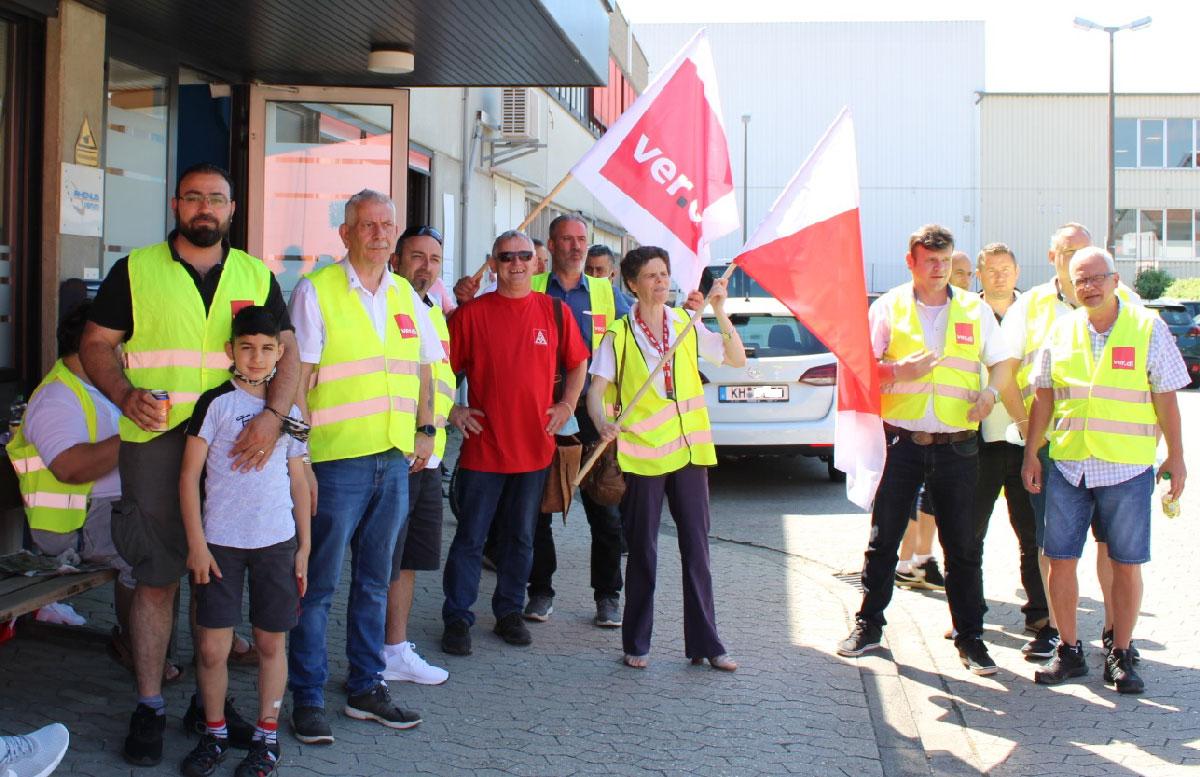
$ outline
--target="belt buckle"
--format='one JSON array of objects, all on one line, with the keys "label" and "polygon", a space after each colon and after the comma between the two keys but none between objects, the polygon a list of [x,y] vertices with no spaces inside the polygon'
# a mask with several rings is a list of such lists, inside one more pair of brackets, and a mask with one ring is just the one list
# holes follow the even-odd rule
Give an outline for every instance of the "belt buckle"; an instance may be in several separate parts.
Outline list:
[{"label": "belt buckle", "polygon": [[911,435],[911,439],[913,443],[922,446],[930,445],[933,441],[933,434],[925,431],[914,431]]}]

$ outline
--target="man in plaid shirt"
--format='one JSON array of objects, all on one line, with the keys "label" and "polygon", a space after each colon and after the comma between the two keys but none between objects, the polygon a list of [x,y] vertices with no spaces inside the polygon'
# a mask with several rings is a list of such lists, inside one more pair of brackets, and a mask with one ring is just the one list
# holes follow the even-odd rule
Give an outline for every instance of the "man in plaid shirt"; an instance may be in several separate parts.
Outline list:
[{"label": "man in plaid shirt", "polygon": [[[1145,686],[1134,669],[1130,641],[1138,610],[1138,566],[1149,561],[1151,502],[1156,479],[1153,465],[1158,431],[1165,437],[1168,454],[1157,475],[1169,475],[1171,496],[1179,498],[1186,480],[1178,406],[1175,391],[1190,384],[1183,360],[1164,322],[1140,306],[1123,304],[1116,295],[1119,280],[1111,254],[1099,248],[1080,249],[1070,261],[1070,278],[1082,309],[1057,320],[1035,362],[1030,382],[1036,389],[1021,477],[1031,494],[1046,489],[1046,529],[1043,552],[1050,560],[1049,594],[1062,640],[1050,665],[1034,674],[1039,684],[1054,684],[1088,673],[1076,624],[1078,597],[1076,569],[1093,511],[1105,530],[1113,572],[1110,603],[1114,632],[1112,650],[1106,651],[1104,677],[1122,693],[1140,693]],[[1055,425],[1049,454],[1054,463],[1044,471],[1037,455],[1053,417]]]}]

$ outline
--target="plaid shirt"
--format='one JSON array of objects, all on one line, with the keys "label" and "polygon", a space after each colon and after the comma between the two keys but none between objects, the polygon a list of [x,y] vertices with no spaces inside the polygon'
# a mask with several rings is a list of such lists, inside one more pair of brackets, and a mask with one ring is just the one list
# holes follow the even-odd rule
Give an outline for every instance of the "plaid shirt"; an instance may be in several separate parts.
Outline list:
[{"label": "plaid shirt", "polygon": [[[1148,379],[1152,393],[1165,393],[1187,387],[1191,382],[1184,362],[1172,335],[1164,321],[1158,319],[1154,321],[1147,360]],[[1056,460],[1055,465],[1072,485],[1079,487],[1085,482],[1089,488],[1117,485],[1139,475],[1146,470],[1145,466],[1110,462],[1093,457],[1083,460]],[[1052,361],[1050,344],[1051,338],[1047,338],[1047,345],[1042,348],[1030,378],[1031,384],[1040,389],[1053,389],[1051,366]],[[1089,320],[1088,328],[1094,361],[1100,361],[1111,329],[1102,333],[1096,331]],[[1060,318],[1055,324],[1059,326],[1064,319]]]}]

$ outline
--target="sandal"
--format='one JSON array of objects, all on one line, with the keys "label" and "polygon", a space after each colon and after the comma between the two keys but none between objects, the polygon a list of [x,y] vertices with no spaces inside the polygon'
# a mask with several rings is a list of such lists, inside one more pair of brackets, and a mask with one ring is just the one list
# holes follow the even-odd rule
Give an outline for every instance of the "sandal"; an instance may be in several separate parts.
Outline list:
[{"label": "sandal", "polygon": [[691,658],[691,665],[701,665],[707,660],[710,666],[714,669],[729,672],[735,672],[739,665],[727,654],[719,654],[721,655],[705,658],[701,657]]},{"label": "sandal", "polygon": [[648,655],[639,655],[625,654],[622,659],[625,666],[637,669],[646,669],[648,665]]},{"label": "sandal", "polygon": [[236,635],[230,650],[227,662],[230,665],[236,665],[257,666],[260,661],[260,656],[256,644],[248,640],[244,640],[248,647],[243,651],[237,651],[237,643],[240,638]]},{"label": "sandal", "polygon": [[[132,650],[121,634],[119,627],[114,626],[111,631],[109,640],[106,646],[106,652],[111,659],[130,673],[136,676],[133,659]],[[167,661],[164,666],[162,682],[164,686],[174,684],[182,680],[184,673],[183,666]]]}]

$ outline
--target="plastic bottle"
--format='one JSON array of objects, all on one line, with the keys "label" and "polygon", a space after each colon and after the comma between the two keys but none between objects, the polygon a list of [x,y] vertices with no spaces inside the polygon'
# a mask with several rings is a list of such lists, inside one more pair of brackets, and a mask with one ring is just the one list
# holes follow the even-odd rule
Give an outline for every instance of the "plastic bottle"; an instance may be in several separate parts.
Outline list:
[{"label": "plastic bottle", "polygon": [[[1162,495],[1161,501],[1163,513],[1167,518],[1172,519],[1179,517],[1181,510],[1178,499],[1170,497],[1169,487]],[[1169,482],[1171,478],[1170,473],[1169,472],[1161,474],[1164,482]]]}]

